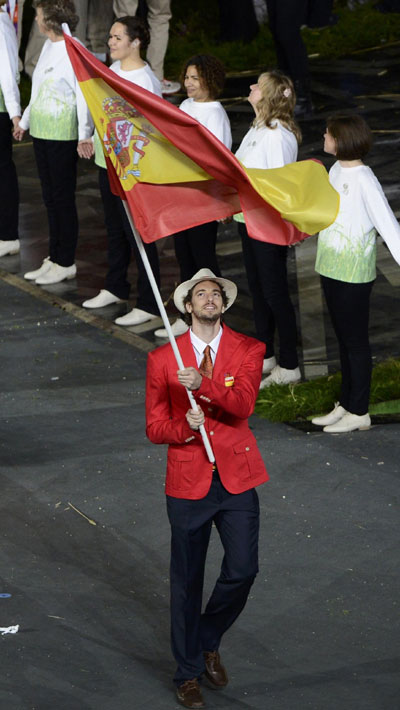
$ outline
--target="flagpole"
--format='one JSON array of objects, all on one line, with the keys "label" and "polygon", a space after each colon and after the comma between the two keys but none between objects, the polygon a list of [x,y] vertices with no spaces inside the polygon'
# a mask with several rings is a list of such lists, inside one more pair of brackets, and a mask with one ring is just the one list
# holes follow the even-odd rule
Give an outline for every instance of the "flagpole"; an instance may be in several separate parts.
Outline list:
[{"label": "flagpole", "polygon": [[[122,200],[125,210],[128,219],[141,257],[156,301],[165,327],[167,331],[169,340],[173,350],[179,369],[184,369],[184,365],[170,324],[167,315],[151,266],[146,253],[143,242],[134,224],[134,222],[127,205],[126,200]],[[204,425],[200,425],[199,429],[210,463],[214,463],[215,459]],[[198,411],[198,405],[191,391],[186,388],[190,404],[193,410]]]}]

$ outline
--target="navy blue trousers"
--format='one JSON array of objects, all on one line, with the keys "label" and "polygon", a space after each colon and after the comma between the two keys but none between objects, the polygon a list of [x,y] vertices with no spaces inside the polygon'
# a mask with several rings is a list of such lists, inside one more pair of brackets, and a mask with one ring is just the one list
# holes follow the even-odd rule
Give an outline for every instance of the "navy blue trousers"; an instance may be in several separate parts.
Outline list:
[{"label": "navy blue trousers", "polygon": [[[171,529],[171,564],[170,573],[171,595],[171,636],[172,650],[178,666],[173,680],[178,686],[189,679],[200,677],[204,670],[203,651],[213,651],[218,649],[223,635],[243,610],[258,569],[259,502],[255,488],[236,495],[230,494],[223,486],[216,471],[207,497],[197,500],[180,499],[167,496],[167,508]],[[213,591],[203,613],[201,614],[205,563],[213,521],[217,528],[224,551],[221,570]]]}]

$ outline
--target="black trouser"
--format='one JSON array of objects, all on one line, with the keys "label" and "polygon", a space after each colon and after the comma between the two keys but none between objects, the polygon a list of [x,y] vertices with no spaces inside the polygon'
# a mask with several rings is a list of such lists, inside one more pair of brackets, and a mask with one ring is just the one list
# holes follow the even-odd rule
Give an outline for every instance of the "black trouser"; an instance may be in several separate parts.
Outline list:
[{"label": "black trouser", "polygon": [[242,239],[243,255],[249,287],[253,300],[253,311],[257,338],[266,344],[266,358],[274,356],[274,337],[276,329],[279,337],[279,364],[286,369],[294,369],[298,366],[297,345],[297,333],[295,311],[290,298],[287,274],[287,261],[288,247],[259,241],[248,236],[245,224],[238,223],[240,235]]},{"label": "black trouser", "polygon": [[370,296],[374,282],[362,283],[349,283],[321,276],[321,280],[329,312],[339,345],[342,377],[340,404],[348,411],[354,414],[363,415],[368,412],[369,398],[372,369],[372,362],[368,331],[369,325],[369,308]]},{"label": "black trouser", "polygon": [[19,193],[18,182],[16,170],[12,157],[12,145],[11,122],[8,113],[0,112],[0,183],[1,187],[0,210],[0,240],[9,241],[18,239],[18,225]]},{"label": "black trouser", "polygon": [[78,237],[78,218],[75,197],[78,157],[76,140],[70,141],[50,140],[33,138],[33,144],[39,176],[41,183],[43,200],[47,210],[49,230],[49,254],[51,261],[65,267],[73,265],[75,260],[75,254]]},{"label": "black trouser", "polygon": [[[209,492],[205,498],[197,500],[180,499],[167,496],[167,508],[171,529],[171,568],[170,573],[171,595],[171,637],[173,653],[178,665],[174,678],[175,683],[179,685],[191,678],[199,677],[204,671],[203,651],[213,651],[218,649],[223,634],[233,623],[243,609],[258,569],[259,502],[255,488],[240,494],[231,494],[223,486],[216,471]],[[224,549],[224,556],[219,577],[203,614],[201,614],[205,563],[213,521],[217,529]]]},{"label": "black trouser", "polygon": [[[130,291],[130,285],[127,279],[127,275],[132,249],[135,255],[138,272],[137,290],[138,294],[136,306],[145,311],[155,314],[159,312],[150,283],[133,235],[124,207],[120,198],[111,192],[106,168],[99,168],[99,184],[103,204],[108,243],[108,271],[106,279],[105,288],[119,298],[127,299]],[[157,285],[160,286],[160,279],[159,262],[157,248],[155,243],[144,245]]]},{"label": "black trouser", "polygon": [[174,237],[175,254],[180,267],[180,280],[181,282],[191,279],[194,274],[199,270],[203,268],[208,268],[217,276],[221,275],[216,255],[216,245],[218,226],[218,222],[214,221],[205,224],[199,225],[177,233]]},{"label": "black trouser", "polygon": [[300,28],[306,15],[307,5],[307,0],[267,0],[268,18],[271,31],[275,42],[278,64],[279,68],[290,76],[293,81],[305,84],[309,81],[309,71],[307,53],[301,34]]}]

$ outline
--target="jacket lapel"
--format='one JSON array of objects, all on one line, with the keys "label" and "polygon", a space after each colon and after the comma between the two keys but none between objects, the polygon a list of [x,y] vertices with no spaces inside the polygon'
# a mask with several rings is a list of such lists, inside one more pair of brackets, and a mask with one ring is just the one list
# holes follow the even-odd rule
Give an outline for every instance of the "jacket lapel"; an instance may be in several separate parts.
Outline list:
[{"label": "jacket lapel", "polygon": [[179,337],[176,342],[181,355],[183,361],[184,367],[192,367],[197,368],[197,363],[196,358],[193,347],[191,343],[189,329],[185,334]]},{"label": "jacket lapel", "polygon": [[228,370],[235,368],[236,364],[234,354],[238,347],[239,342],[234,331],[233,331],[224,324],[222,335],[217,354],[213,372],[213,379],[223,380],[226,374],[233,374]]}]

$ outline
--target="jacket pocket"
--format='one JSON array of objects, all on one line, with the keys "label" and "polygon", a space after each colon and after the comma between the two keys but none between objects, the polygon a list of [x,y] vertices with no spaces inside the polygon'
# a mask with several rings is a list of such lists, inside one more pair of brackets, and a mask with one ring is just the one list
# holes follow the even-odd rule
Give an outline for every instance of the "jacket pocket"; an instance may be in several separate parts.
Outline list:
[{"label": "jacket pocket", "polygon": [[168,452],[167,465],[167,481],[174,489],[181,490],[187,490],[193,483],[193,460],[194,456],[192,452],[180,449],[175,450],[170,448]]},{"label": "jacket pocket", "polygon": [[257,478],[264,469],[264,465],[259,451],[254,438],[248,438],[232,446],[235,456],[235,462],[240,480],[247,480],[250,478]]}]

